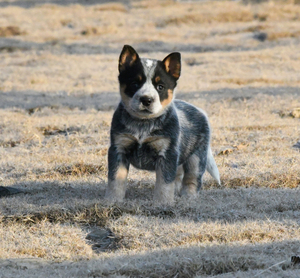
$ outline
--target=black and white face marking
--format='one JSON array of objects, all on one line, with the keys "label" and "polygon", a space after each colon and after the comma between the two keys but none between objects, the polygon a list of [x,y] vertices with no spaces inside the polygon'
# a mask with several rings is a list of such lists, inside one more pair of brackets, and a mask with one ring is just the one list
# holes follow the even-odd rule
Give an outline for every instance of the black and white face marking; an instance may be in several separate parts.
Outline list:
[{"label": "black and white face marking", "polygon": [[174,92],[180,73],[181,64],[180,63],[180,54],[175,52],[170,54],[162,61],[140,58],[136,51],[130,46],[125,45],[120,55],[119,62],[119,76],[120,90],[122,101],[126,109],[132,116],[143,119],[158,117],[163,114],[164,110],[172,101],[174,97]]}]

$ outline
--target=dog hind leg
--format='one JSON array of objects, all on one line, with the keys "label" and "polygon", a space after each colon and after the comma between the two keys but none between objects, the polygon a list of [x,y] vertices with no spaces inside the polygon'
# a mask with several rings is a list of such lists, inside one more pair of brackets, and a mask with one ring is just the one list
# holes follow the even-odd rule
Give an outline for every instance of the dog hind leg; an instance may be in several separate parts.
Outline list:
[{"label": "dog hind leg", "polygon": [[192,196],[196,195],[198,182],[197,180],[199,172],[198,166],[199,162],[199,158],[196,154],[192,154],[183,165],[184,174],[182,182],[182,187],[180,193],[181,196]]}]

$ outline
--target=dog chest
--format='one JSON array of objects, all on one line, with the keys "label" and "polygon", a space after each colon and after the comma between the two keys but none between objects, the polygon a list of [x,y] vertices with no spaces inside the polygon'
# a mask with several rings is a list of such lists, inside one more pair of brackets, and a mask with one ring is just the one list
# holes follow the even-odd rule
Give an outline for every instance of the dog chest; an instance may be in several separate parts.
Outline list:
[{"label": "dog chest", "polygon": [[141,169],[150,170],[155,170],[156,161],[160,157],[164,157],[166,152],[169,147],[170,143],[170,139],[166,137],[162,136],[135,136],[131,134],[119,134],[115,136],[114,143],[119,153],[123,153],[126,154],[131,164],[136,167]]}]

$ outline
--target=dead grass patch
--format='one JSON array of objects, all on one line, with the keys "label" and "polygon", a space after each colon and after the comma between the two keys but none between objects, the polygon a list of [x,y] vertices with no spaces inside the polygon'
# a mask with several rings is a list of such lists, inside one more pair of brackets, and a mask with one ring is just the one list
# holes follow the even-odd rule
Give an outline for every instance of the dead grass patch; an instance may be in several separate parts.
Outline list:
[{"label": "dead grass patch", "polygon": [[17,146],[20,145],[21,141],[7,140],[9,141],[1,141],[0,139],[0,147],[8,148],[12,148]]},{"label": "dead grass patch", "polygon": [[[258,6],[260,9],[256,12],[254,11],[254,19],[256,19],[260,21],[272,21],[281,20],[296,21],[300,20],[299,11],[300,11],[300,7],[297,5],[286,3],[282,3],[278,2],[275,4],[271,2],[269,3],[265,3]],[[254,10],[256,7],[254,6],[253,6]]]},{"label": "dead grass patch", "polygon": [[75,163],[77,164],[69,165],[61,165],[54,168],[54,171],[57,172],[63,176],[78,176],[80,177],[88,175],[97,174],[106,170],[107,169],[106,166],[102,165],[97,165],[82,163]]},{"label": "dead grass patch", "polygon": [[295,108],[291,110],[282,110],[278,112],[279,116],[281,117],[285,117],[300,118],[300,108]]},{"label": "dead grass patch", "polygon": [[105,4],[99,5],[93,9],[96,11],[100,11],[101,12],[105,11],[118,12],[127,13],[128,11],[128,10],[124,4],[120,3],[109,3]]},{"label": "dead grass patch", "polygon": [[[120,265],[108,268],[104,271],[98,270],[93,271],[93,275],[98,276],[103,276],[110,275],[111,273],[130,276],[132,275],[140,277],[150,276],[154,278],[163,277],[184,277],[191,278],[193,277],[227,275],[223,277],[234,277],[237,268],[239,271],[236,277],[254,277],[258,272],[252,269],[260,270],[266,268],[266,256],[260,250],[263,246],[237,248],[232,246],[228,247],[222,246],[212,246],[204,248],[200,245],[193,247],[174,248],[164,251],[155,251],[148,254],[137,255],[130,259],[130,263],[124,266],[124,258],[120,263]],[[290,263],[285,261],[275,269],[275,273],[284,276],[286,270],[290,269]],[[279,252],[274,249],[272,245],[266,245],[273,251],[272,264],[278,263],[279,256]],[[170,266],[169,262],[175,260],[175,264]],[[287,242],[286,243],[289,246],[296,242]],[[147,257],[149,263],[143,264]],[[291,277],[297,277],[295,271]],[[215,253],[216,248],[220,251]],[[283,247],[284,243],[279,244]],[[275,277],[273,275],[268,277]],[[289,250],[288,248],[284,250]]]},{"label": "dead grass patch", "polygon": [[98,27],[92,26],[86,27],[81,31],[81,35],[88,36],[100,36],[102,35],[116,33],[117,31],[117,27],[113,25],[109,25],[111,26],[102,27]]},{"label": "dead grass patch", "polygon": [[216,22],[220,23],[237,22],[249,22],[253,20],[253,14],[247,9],[243,9],[245,10],[241,10],[238,12],[230,12],[218,11],[214,13],[191,13],[187,15],[171,17],[167,19],[160,21],[157,25],[157,27],[164,27],[170,25],[176,25],[178,26],[184,24],[202,24]]},{"label": "dead grass patch", "polygon": [[39,127],[38,130],[41,131],[44,136],[62,135],[68,135],[77,133],[81,131],[81,128],[79,127],[70,127],[62,129],[55,126],[48,125],[48,126],[43,127]]},{"label": "dead grass patch", "polygon": [[[253,37],[260,39],[263,37],[261,36],[265,36],[265,40],[267,38],[267,34],[262,32],[259,32],[268,28],[270,28],[266,25],[254,25],[256,26],[252,26],[244,28],[245,27],[240,28],[232,29],[224,31],[216,32],[212,32],[210,35],[217,36],[217,35],[224,36],[235,34],[242,34],[247,32],[251,32],[255,34],[255,36]],[[204,39],[210,36],[207,33],[205,36],[203,33],[203,39]]]},{"label": "dead grass patch", "polygon": [[27,109],[28,114],[31,115],[35,113],[40,112],[44,109],[48,109],[47,108],[52,110],[57,111],[59,107],[56,105],[52,105],[48,106],[38,106]]},{"label": "dead grass patch", "polygon": [[9,37],[23,35],[27,33],[23,31],[21,31],[21,30],[18,26],[8,26],[4,27],[0,27],[0,37]]},{"label": "dead grass patch", "polygon": [[[35,278],[42,275],[46,277],[48,273],[54,273],[63,277],[92,277],[116,277],[120,276],[149,277],[157,278],[162,277],[175,277],[186,278],[218,275],[222,277],[242,277],[240,278],[252,277],[273,265],[277,266],[268,270],[265,277],[286,277],[297,278],[298,267],[292,267],[287,258],[286,258],[283,263],[277,264],[283,261],[282,253],[288,253],[293,245],[299,244],[297,240],[280,242],[278,245],[272,243],[266,244],[235,246],[205,246],[199,245],[176,248],[172,248],[165,250],[156,250],[138,254],[131,252],[115,255],[101,259],[94,259],[77,263],[69,262],[54,265],[38,260],[28,260],[24,259],[6,260],[1,264],[4,275],[9,276],[13,269],[26,269],[22,271],[23,276]],[[174,264],[169,263],[174,260]]]},{"label": "dead grass patch", "polygon": [[19,223],[23,225],[29,225],[36,224],[47,221],[51,223],[65,223],[96,226],[99,227],[105,227],[107,224],[109,219],[115,220],[122,216],[125,213],[131,213],[135,214],[136,209],[135,206],[129,205],[120,207],[116,205],[112,206],[107,206],[99,204],[94,204],[89,207],[85,207],[72,210],[59,210],[55,209],[44,212],[40,212],[32,213],[21,215],[16,215],[0,216],[0,223],[7,225],[15,223]]},{"label": "dead grass patch", "polygon": [[[170,219],[164,219],[151,217],[128,215],[124,215],[107,225],[118,235],[123,235],[119,243],[125,248],[131,250],[133,249],[148,250],[156,246],[159,248],[165,248],[168,246],[180,246],[198,244],[228,244],[234,242],[243,242],[243,244],[267,242],[273,242],[275,239],[280,241],[285,240],[300,239],[299,226],[295,221],[290,223],[259,221],[249,221],[234,223],[221,223],[215,222],[211,223],[207,222],[203,223],[179,219],[174,220]],[[187,230],[183,227],[189,227]]]},{"label": "dead grass patch", "polygon": [[277,130],[283,129],[287,126],[281,125],[248,125],[243,126],[229,127],[224,128],[230,131],[238,132],[249,131],[265,131],[265,132]]},{"label": "dead grass patch", "polygon": [[[238,188],[242,187],[246,188],[255,187],[262,187],[275,189],[282,188],[298,188],[300,185],[300,171],[293,171],[295,172],[279,173],[269,173],[259,174],[254,176],[248,177],[234,177],[236,178],[225,177],[221,178],[222,186],[228,188]],[[219,187],[214,181],[210,181],[205,184],[205,188],[212,188]]]},{"label": "dead grass patch", "polygon": [[181,5],[177,3],[173,3],[175,2],[171,0],[155,0],[151,1],[147,0],[143,0],[141,1],[132,1],[131,3],[132,7],[136,8],[137,9],[145,9],[158,8],[172,6],[174,7],[175,5],[177,6]]},{"label": "dead grass patch", "polygon": [[241,143],[238,145],[234,145],[231,147],[226,148],[219,152],[218,155],[228,155],[230,153],[235,152],[233,151],[243,150],[249,146],[251,144],[249,143]]},{"label": "dead grass patch", "polygon": [[259,24],[260,25],[251,26],[244,29],[243,32],[257,32],[267,29],[268,27],[267,25],[263,25]]},{"label": "dead grass patch", "polygon": [[296,38],[300,36],[300,31],[284,31],[280,32],[268,32],[267,35],[267,39],[270,41],[276,41],[283,38]]},{"label": "dead grass patch", "polygon": [[287,81],[283,80],[266,78],[251,78],[247,79],[237,78],[230,78],[226,79],[218,79],[212,80],[212,83],[222,83],[222,82],[226,83],[230,83],[240,85],[247,85],[255,83],[272,84],[280,85],[287,84]]},{"label": "dead grass patch", "polygon": [[266,12],[262,12],[254,14],[254,19],[258,20],[262,22],[267,21],[267,20],[269,16],[270,15]]},{"label": "dead grass patch", "polygon": [[60,22],[62,26],[69,26],[72,22],[72,20],[70,19],[61,19]]},{"label": "dead grass patch", "polygon": [[[256,20],[263,22],[267,21],[269,22],[281,20],[292,21],[296,21],[300,20],[299,13],[300,9],[297,5],[282,3],[277,3],[273,5],[272,3],[263,3],[258,6],[256,5],[251,5],[245,6],[238,3],[228,6],[228,3],[224,2],[211,4],[214,6],[214,12],[208,9],[205,4],[198,10],[191,6],[187,8],[183,5],[177,5],[178,9],[186,10],[185,14],[181,14],[176,16],[172,15],[167,18],[162,19],[157,23],[157,27],[165,27],[169,25],[174,25],[179,26],[183,24],[192,25],[212,23],[250,22]],[[255,27],[250,27],[245,29],[246,32],[257,32],[266,28],[264,25],[260,24]]]},{"label": "dead grass patch", "polygon": [[81,35],[87,35],[85,36],[93,35],[97,35],[101,34],[101,32],[99,28],[97,27],[86,27],[85,29],[81,31]]},{"label": "dead grass patch", "polygon": [[0,224],[1,230],[1,236],[0,255],[1,259],[21,257],[31,257],[40,258],[57,261],[68,260],[79,260],[85,258],[93,257],[93,253],[90,247],[85,242],[84,235],[81,229],[77,226],[65,224],[53,224],[47,221],[42,221],[33,226],[28,227],[21,223]]}]

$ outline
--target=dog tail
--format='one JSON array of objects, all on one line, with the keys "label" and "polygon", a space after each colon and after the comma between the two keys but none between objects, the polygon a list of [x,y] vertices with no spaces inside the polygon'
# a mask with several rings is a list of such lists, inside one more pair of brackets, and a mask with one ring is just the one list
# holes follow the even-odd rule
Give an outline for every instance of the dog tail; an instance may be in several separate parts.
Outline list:
[{"label": "dog tail", "polygon": [[208,150],[207,162],[206,169],[213,178],[217,181],[219,185],[221,185],[219,171],[213,156],[212,151],[210,146]]}]

